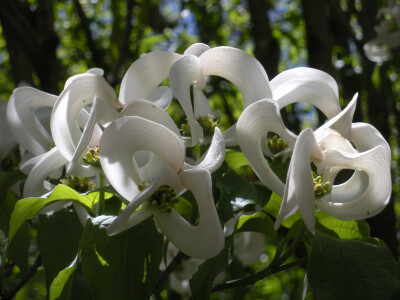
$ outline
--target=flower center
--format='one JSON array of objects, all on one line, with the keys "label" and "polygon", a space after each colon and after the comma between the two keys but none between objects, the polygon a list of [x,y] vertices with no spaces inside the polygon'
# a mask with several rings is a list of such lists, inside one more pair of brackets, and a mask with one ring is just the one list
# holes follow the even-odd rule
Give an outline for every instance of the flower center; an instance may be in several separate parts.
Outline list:
[{"label": "flower center", "polygon": [[[217,118],[214,116],[210,115],[206,115],[204,116],[199,116],[195,117],[196,120],[203,129],[204,138],[205,137],[210,137],[214,134],[215,128],[219,126],[219,122]],[[186,123],[182,124],[181,127],[182,136],[186,137],[190,137],[191,136],[191,132],[189,123],[186,120]]]},{"label": "flower center", "polygon": [[20,152],[16,149],[13,149],[12,151],[8,153],[6,157],[0,163],[0,169],[6,172],[14,171],[19,169],[19,163],[21,159],[19,153]]},{"label": "flower center", "polygon": [[60,183],[68,186],[80,193],[84,193],[95,188],[95,184],[91,182],[90,182],[88,177],[67,176],[65,179],[60,179]]},{"label": "flower center", "polygon": [[[153,208],[154,207],[160,209],[165,212],[170,212],[174,205],[180,201],[176,198],[177,194],[176,193],[170,186],[166,185],[162,185],[147,199]],[[147,181],[149,182],[140,183],[138,187],[140,191],[141,191],[149,185],[151,181]]]},{"label": "flower center", "polygon": [[279,137],[276,135],[275,135],[271,138],[267,138],[267,146],[270,151],[274,154],[280,153],[282,151],[289,146],[287,142],[283,139]]},{"label": "flower center", "polygon": [[322,176],[319,176],[313,172],[312,173],[314,185],[314,193],[316,198],[321,198],[324,196],[328,195],[332,190],[332,186],[330,182],[326,182],[322,181]]},{"label": "flower center", "polygon": [[99,146],[97,146],[93,149],[90,149],[85,155],[83,158],[83,161],[85,164],[100,168],[101,166],[99,150]]}]

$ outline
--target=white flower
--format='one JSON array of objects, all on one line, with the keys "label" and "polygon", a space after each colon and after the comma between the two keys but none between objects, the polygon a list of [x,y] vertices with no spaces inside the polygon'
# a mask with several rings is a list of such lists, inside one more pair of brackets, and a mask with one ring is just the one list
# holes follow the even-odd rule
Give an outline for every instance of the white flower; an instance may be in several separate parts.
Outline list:
[{"label": "white flower", "polygon": [[[233,255],[239,260],[242,265],[246,267],[251,265],[258,261],[263,253],[265,253],[265,239],[263,234],[258,232],[241,232],[235,234],[233,251]],[[189,282],[193,275],[197,272],[198,268],[205,260],[191,257],[185,257],[178,266],[171,274],[169,282],[172,290],[173,290],[180,294],[184,294],[190,292],[190,286]],[[237,222],[244,213],[241,212],[229,220],[224,225],[224,235],[228,236],[233,234]],[[160,266],[161,270],[165,269],[164,265],[170,263],[179,251],[173,244],[169,243],[168,246],[166,256],[166,262],[162,262]],[[229,275],[226,271],[222,271],[214,280],[214,284],[225,282]]]},{"label": "white flower", "polygon": [[[84,128],[88,121],[90,115],[86,110],[77,108],[73,101],[80,101],[85,102],[90,90],[101,90],[101,82],[97,78],[98,70],[91,69],[87,73],[71,77],[66,84],[66,88],[59,97],[38,90],[30,87],[23,87],[15,89],[9,101],[7,108],[7,119],[10,129],[18,142],[27,152],[20,167],[23,172],[28,174],[23,193],[24,197],[38,197],[52,190],[55,186],[46,179],[60,179],[64,168],[70,163],[71,155],[66,157],[65,153],[73,154],[74,146],[69,151],[67,142],[78,141],[81,134],[80,128]],[[97,143],[100,135],[101,129],[97,128],[91,142],[93,144]],[[57,134],[50,136],[50,129]],[[53,121],[50,121],[50,115]]]},{"label": "white flower", "polygon": [[[146,118],[154,119],[148,113],[149,104],[142,104],[146,101],[165,110],[169,105],[172,99],[172,93],[168,87],[158,85],[168,77],[170,67],[181,55],[172,52],[156,51],[144,55],[132,64],[124,76],[121,84],[118,102],[112,89],[102,76],[104,72],[100,69],[91,69],[87,73],[75,76],[68,80],[65,89],[57,102],[53,115],[52,129],[55,135],[61,136],[56,138],[56,144],[62,143],[62,147],[67,149],[62,153],[70,162],[67,170],[67,174],[82,176],[91,176],[96,170],[89,166],[82,164],[82,157],[86,151],[95,146],[90,145],[90,139],[98,144],[102,132],[99,126],[106,127],[111,122],[123,116],[144,114]],[[75,113],[91,103],[90,115],[82,133],[78,132],[74,117]],[[119,114],[116,108],[124,108]],[[66,123],[68,131],[64,129]]]},{"label": "white flower", "polygon": [[284,184],[271,169],[264,158],[264,154],[270,156],[272,155],[268,148],[261,141],[267,137],[268,132],[273,132],[277,134],[287,142],[293,150],[296,139],[296,135],[286,129],[279,112],[280,109],[287,105],[298,102],[307,102],[317,107],[329,118],[331,118],[340,112],[340,108],[338,94],[338,88],[334,79],[326,73],[312,68],[296,68],[281,73],[272,80],[270,84],[272,89],[273,97],[276,101],[259,101],[246,108],[238,120],[237,130],[237,138],[242,151],[260,180],[270,189],[283,196]]},{"label": "white flower", "polygon": [[[19,144],[32,155],[35,156],[48,152],[53,141],[51,136],[46,127],[45,123],[48,123],[51,114],[42,109],[52,109],[56,101],[57,96],[46,93],[31,87],[21,87],[14,90],[9,100],[7,107],[7,120],[10,131]],[[38,112],[42,112],[42,116],[39,120]]]},{"label": "white flower", "polygon": [[[374,216],[384,208],[390,199],[391,189],[390,164],[390,149],[387,143],[377,130],[372,125],[361,123],[352,124],[351,120],[355,109],[357,94],[345,110],[330,120],[314,132],[310,129],[303,130],[298,137],[286,129],[280,117],[278,103],[273,100],[262,100],[248,107],[243,113],[237,127],[239,143],[249,162],[265,185],[273,191],[283,196],[282,205],[276,223],[276,229],[283,219],[300,209],[304,222],[310,231],[314,233],[315,219],[314,214],[315,206],[336,217],[345,220],[355,220]],[[260,144],[263,133],[273,132],[285,139],[293,150],[293,155],[291,160],[285,186],[270,168],[262,155]],[[318,167],[317,173],[323,175],[323,180],[332,182],[341,169],[351,169],[355,171],[353,176],[343,184],[333,185],[332,192],[321,198],[316,199],[311,171],[311,161]],[[256,133],[251,139],[252,130]],[[256,148],[250,148],[257,144]]]},{"label": "white flower", "polygon": [[[212,192],[210,171],[204,168],[206,167],[213,170],[219,167],[224,158],[224,147],[222,135],[217,128],[214,137],[213,142],[204,160],[197,166],[190,166],[184,163],[185,157],[185,147],[180,136],[161,124],[135,116],[128,116],[119,119],[110,124],[103,133],[100,143],[101,162],[104,172],[112,186],[130,203],[112,223],[107,230],[109,234],[117,234],[137,224],[152,215],[158,227],[175,246],[189,256],[200,258],[208,258],[214,256],[220,252],[224,245],[223,233],[215,207]],[[178,196],[186,190],[190,190],[196,199],[199,212],[199,220],[198,225],[191,225],[171,207],[166,211],[159,207],[155,207],[147,200],[161,187],[166,185],[172,188]],[[139,191],[139,184],[152,180],[149,186],[143,190]],[[148,153],[142,151],[149,151],[156,158],[149,160],[142,158]]]},{"label": "white flower", "polygon": [[379,9],[378,16],[383,16],[383,20],[374,28],[377,33],[377,37],[371,40],[364,45],[364,50],[367,57],[372,61],[380,64],[386,61],[392,57],[391,53],[391,49],[397,49],[400,45],[400,4],[393,2],[388,4],[388,7],[380,10]]},{"label": "white flower", "polygon": [[[203,136],[203,130],[196,120],[196,116],[212,115],[212,111],[209,103],[202,91],[206,83],[206,77],[210,75],[215,75],[226,79],[234,84],[242,94],[244,107],[260,99],[271,97],[271,91],[269,85],[268,77],[262,65],[253,57],[241,50],[229,47],[218,47],[211,49],[207,46],[203,44],[195,44],[188,49],[172,66],[169,75],[171,87],[187,117],[191,132],[191,139],[188,143],[192,146],[199,142],[202,142]],[[223,133],[226,145],[237,145],[235,130],[235,125],[234,125]],[[193,109],[190,93],[190,86],[193,85],[193,99],[194,107]]]},{"label": "white flower", "polygon": [[40,196],[52,189],[51,185],[45,180],[49,177],[53,178],[57,178],[61,176],[62,168],[66,162],[56,148],[50,150],[52,142],[52,138],[47,129],[46,123],[49,123],[50,117],[50,113],[43,109],[52,109],[58,97],[30,87],[21,87],[14,90],[7,106],[7,119],[10,130],[20,146],[26,150],[27,154],[23,157],[23,161],[20,167],[23,172],[28,174],[23,193],[24,197],[31,197]]},{"label": "white flower", "polygon": [[[62,92],[58,98],[54,106],[51,117],[51,131],[54,142],[62,155],[69,163],[72,162],[73,166],[68,166],[69,174],[73,168],[72,175],[83,177],[95,176],[99,172],[97,168],[84,164],[82,158],[82,153],[89,143],[89,148],[93,148],[98,145],[102,130],[96,123],[97,119],[102,119],[104,124],[116,118],[118,114],[113,108],[115,104],[116,96],[113,89],[105,80],[102,76],[103,72],[101,69],[92,69],[83,74],[76,75],[68,79]],[[93,106],[91,115],[83,108],[95,102]],[[86,128],[82,134],[81,128]],[[81,139],[84,134],[85,138]]]}]

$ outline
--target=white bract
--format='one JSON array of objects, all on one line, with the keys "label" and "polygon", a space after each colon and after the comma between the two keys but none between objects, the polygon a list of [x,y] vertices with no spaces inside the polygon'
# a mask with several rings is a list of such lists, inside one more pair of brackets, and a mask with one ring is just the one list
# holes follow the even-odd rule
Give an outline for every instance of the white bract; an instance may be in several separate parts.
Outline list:
[{"label": "white bract", "polygon": [[[181,137],[171,130],[161,124],[136,116],[128,116],[117,120],[110,124],[104,132],[100,142],[101,162],[104,171],[109,181],[118,192],[131,203],[126,207],[107,229],[108,234],[116,234],[130,228],[152,215],[158,227],[175,246],[189,256],[200,258],[206,258],[213,257],[221,251],[224,245],[224,239],[222,230],[213,200],[210,171],[203,167],[208,167],[212,170],[218,168],[224,157],[223,137],[217,128],[212,145],[203,161],[197,166],[190,166],[184,163],[185,157],[185,147]],[[192,192],[196,200],[199,213],[198,225],[191,225],[173,209],[167,212],[157,207],[153,207],[147,199],[161,187],[166,185],[171,187],[178,196],[188,189]],[[139,184],[151,180],[150,186],[141,191],[139,189]],[[147,160],[145,155],[148,151],[159,159]]]},{"label": "white bract", "polygon": [[[173,64],[169,73],[170,84],[172,89],[187,117],[191,132],[191,140],[187,143],[192,146],[203,140],[203,129],[194,117],[213,114],[209,103],[202,91],[206,84],[206,77],[212,75],[219,76],[226,79],[234,84],[242,94],[244,107],[260,99],[264,98],[271,97],[271,92],[268,77],[262,65],[253,57],[241,50],[229,47],[217,47],[212,49],[202,44],[195,44],[185,52],[186,53]],[[232,146],[237,144],[235,133],[235,125],[234,125],[224,132],[224,137],[226,145]],[[193,109],[190,93],[191,84],[193,87],[193,99],[194,107]]]},{"label": "white bract", "polygon": [[52,138],[45,125],[49,120],[50,116],[48,113],[39,118],[37,114],[43,108],[52,109],[57,99],[56,95],[46,93],[31,87],[21,87],[14,90],[9,100],[7,107],[7,120],[10,131],[19,144],[32,155],[35,156],[48,152],[53,141]]},{"label": "white bract", "polygon": [[[284,197],[276,223],[278,228],[284,218],[299,210],[309,231],[314,232],[315,221],[314,212],[316,206],[334,216],[345,220],[362,219],[379,213],[389,200],[391,187],[390,172],[390,150],[388,144],[373,126],[362,123],[351,124],[357,97],[341,112],[338,95],[338,87],[334,79],[324,72],[309,68],[297,68],[283,72],[270,81],[265,71],[259,62],[244,51],[229,47],[211,48],[203,44],[194,44],[182,54],[159,51],[146,54],[132,64],[122,81],[118,100],[113,88],[103,79],[103,71],[96,68],[68,79],[59,97],[27,87],[16,89],[7,105],[7,122],[16,140],[33,158],[23,162],[21,168],[28,176],[24,188],[24,197],[41,196],[54,188],[49,179],[60,179],[63,169],[68,175],[91,177],[103,172],[116,191],[129,202],[123,211],[109,222],[108,235],[117,234],[152,216],[159,228],[174,245],[189,256],[206,259],[216,255],[224,248],[224,235],[216,210],[212,193],[211,174],[220,167],[224,159],[225,145],[239,145],[258,177],[270,189]],[[186,162],[186,147],[207,142],[197,118],[212,115],[211,106],[203,93],[208,75],[222,77],[236,86],[242,95],[244,110],[237,123],[223,133],[216,127],[209,149],[199,160],[191,165]],[[306,128],[297,136],[286,128],[280,116],[280,109],[295,102],[306,102],[315,106],[328,118],[328,122],[315,131]],[[267,163],[265,156],[276,157],[264,142],[270,132],[277,134],[291,146],[284,153],[293,153],[285,183],[280,180]],[[333,186],[331,193],[316,197],[311,169],[313,163],[324,181],[333,182],[342,169],[354,169],[354,175],[344,183]],[[199,215],[197,224],[188,222],[173,208],[177,197],[190,190],[196,201]],[[250,237],[246,232],[243,243],[236,245],[237,258],[242,251],[243,264],[249,264],[262,253],[264,243],[260,236]],[[165,110],[172,100],[172,89],[188,119],[191,137],[186,139],[181,137],[179,129]],[[84,158],[85,152],[99,146],[101,167],[98,161],[91,166]],[[158,192],[167,189],[171,201],[167,203],[154,200]],[[42,121],[37,113],[44,108],[51,109],[50,125],[46,126],[46,117]],[[75,207],[84,222],[88,216],[84,208]],[[166,78],[172,87],[160,86]],[[257,250],[255,255],[251,255],[251,250]]]},{"label": "white bract", "polygon": [[388,8],[380,9],[377,17],[381,17],[383,18],[379,24],[375,26],[375,30],[377,34],[377,37],[371,40],[364,45],[364,49],[366,56],[372,61],[381,64],[386,61],[392,57],[391,50],[395,49],[400,47],[400,4],[393,1],[389,1]]},{"label": "white bract", "polygon": [[[122,81],[118,100],[112,89],[102,76],[104,72],[100,69],[91,69],[87,73],[72,77],[65,86],[70,92],[63,92],[65,99],[59,100],[60,104],[55,109],[53,125],[55,134],[61,137],[56,139],[68,150],[63,153],[70,162],[66,173],[81,176],[91,176],[96,170],[92,167],[82,164],[82,155],[94,145],[90,145],[90,138],[98,144],[101,134],[99,124],[103,127],[107,127],[109,123],[123,116],[130,115],[140,115],[143,105],[136,103],[146,101],[165,110],[169,105],[172,99],[172,94],[169,88],[165,86],[159,86],[162,81],[168,78],[168,74],[171,66],[181,55],[171,52],[155,51],[142,56],[132,64],[124,76]],[[93,103],[89,118],[81,134],[76,128],[74,114],[88,105]],[[67,124],[67,131],[56,120],[60,117],[64,118],[62,124]],[[116,110],[122,108],[121,114]]]},{"label": "white bract", "polygon": [[[390,164],[391,160],[390,149],[387,143],[375,128],[368,124],[360,123],[352,124],[351,120],[355,109],[357,94],[346,109],[334,117],[314,132],[310,129],[303,130],[298,137],[286,128],[280,116],[278,101],[268,99],[259,101],[248,107],[243,113],[238,122],[237,132],[239,143],[250,164],[264,184],[273,191],[283,196],[282,205],[276,223],[276,229],[281,223],[282,219],[291,215],[299,209],[309,231],[314,232],[315,220],[314,212],[316,206],[335,217],[345,220],[355,220],[374,216],[384,208],[390,199],[391,189]],[[261,145],[262,139],[269,132],[274,132],[287,141],[293,150],[285,185],[276,175],[269,166],[262,154]],[[332,192],[321,198],[315,198],[313,179],[311,173],[311,163],[315,164],[318,174],[322,174],[324,181],[334,182],[336,175],[343,169],[351,169],[355,171],[352,177],[342,184],[332,186]]]},{"label": "white bract", "polygon": [[[99,171],[97,168],[84,164],[82,158],[82,153],[89,143],[89,148],[93,148],[98,145],[102,131],[95,121],[99,117],[95,114],[100,114],[104,124],[110,119],[117,118],[112,114],[117,112],[112,110],[115,104],[116,96],[113,89],[105,80],[102,76],[103,73],[101,69],[92,69],[83,74],[76,75],[68,79],[63,90],[54,106],[51,117],[51,130],[53,139],[55,144],[63,156],[69,162],[68,170],[70,174],[73,168],[72,175],[84,177],[95,176]],[[92,109],[91,115],[83,108],[95,102]],[[83,133],[81,128],[85,128],[87,133],[85,142],[81,141]],[[91,126],[90,131],[86,128]]]},{"label": "white bract", "polygon": [[22,171],[28,175],[24,187],[23,196],[30,197],[40,196],[48,192],[52,189],[52,185],[45,181],[48,177],[55,178],[59,178],[62,172],[62,168],[66,162],[56,147],[50,149],[53,142],[52,138],[46,127],[46,123],[49,123],[50,115],[47,111],[41,109],[52,109],[58,97],[30,87],[21,87],[15,89],[7,105],[7,121],[11,132],[21,147],[28,151],[20,167]]},{"label": "white bract", "polygon": [[286,129],[280,115],[279,110],[287,105],[298,102],[307,102],[317,107],[329,118],[331,118],[340,112],[340,108],[338,96],[338,88],[334,79],[328,74],[318,70],[310,68],[296,68],[281,73],[270,82],[274,101],[258,101],[245,109],[246,113],[239,118],[237,130],[237,138],[242,151],[260,180],[270,189],[283,196],[284,184],[271,169],[264,158],[264,154],[271,157],[272,153],[261,141],[267,137],[268,132],[273,132],[277,134],[287,142],[293,150],[296,139],[296,135]]}]

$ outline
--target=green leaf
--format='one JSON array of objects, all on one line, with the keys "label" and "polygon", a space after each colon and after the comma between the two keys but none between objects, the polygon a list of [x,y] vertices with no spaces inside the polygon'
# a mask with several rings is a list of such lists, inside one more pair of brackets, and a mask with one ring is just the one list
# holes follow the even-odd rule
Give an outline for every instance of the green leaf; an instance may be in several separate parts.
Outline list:
[{"label": "green leaf", "polygon": [[317,211],[316,214],[317,221],[316,228],[321,231],[326,232],[324,233],[329,234],[329,232],[324,231],[324,228],[334,232],[336,236],[342,239],[359,239],[368,238],[370,235],[369,225],[364,220],[356,221],[345,221],[337,219],[329,215],[322,211]]},{"label": "green leaf", "polygon": [[179,201],[175,204],[174,209],[186,220],[193,225],[196,221],[198,213],[198,209],[196,201],[193,194],[192,195],[191,191],[186,191],[184,194],[179,197],[178,198]]},{"label": "green leaf", "polygon": [[29,252],[30,240],[29,227],[27,223],[23,224],[17,234],[15,235],[13,243],[8,244],[7,252],[9,256],[16,264],[20,268],[21,274],[24,276],[28,271],[28,262]]},{"label": "green leaf", "polygon": [[89,283],[82,273],[82,269],[81,264],[78,264],[76,269],[73,275],[73,278],[72,287],[70,291],[70,297],[67,299],[80,300],[94,300],[93,294],[90,286]]},{"label": "green leaf", "polygon": [[12,185],[21,180],[24,180],[27,176],[19,170],[15,170],[7,173],[1,176],[0,185],[0,203],[5,199],[9,190]]},{"label": "green leaf", "polygon": [[[9,243],[7,251],[8,255],[16,264],[19,268],[22,276],[25,275],[28,270],[28,252],[30,244],[30,239],[29,228],[28,224],[23,224],[17,234],[15,235],[13,243]],[[9,231],[9,225],[11,216],[18,198],[14,193],[10,192],[7,193],[8,187],[4,191],[6,192],[0,196],[0,230],[6,233]],[[4,181],[2,181],[2,185],[4,189]]]},{"label": "green leaf", "polygon": [[[264,210],[276,218],[278,216],[282,201],[282,197],[275,193],[272,193],[272,194],[266,206],[263,207]],[[282,226],[289,228],[293,226],[297,221],[301,219],[301,214],[298,210],[296,213],[289,217],[284,219],[282,222]]]},{"label": "green leaf", "polygon": [[18,199],[19,198],[11,193],[8,193],[8,194],[4,199],[0,200],[0,230],[1,230],[6,233],[9,231],[9,226],[11,215],[14,209],[16,203]]},{"label": "green leaf", "polygon": [[103,214],[106,215],[118,215],[121,209],[121,207],[122,203],[118,197],[114,195],[105,201],[105,206]]},{"label": "green leaf", "polygon": [[267,212],[269,213],[276,218],[278,216],[280,208],[282,201],[282,197],[275,193],[272,193],[269,201],[267,204],[263,209]]},{"label": "green leaf", "polygon": [[221,220],[224,223],[230,219],[236,214],[242,210],[248,205],[258,205],[261,207],[265,206],[269,199],[271,194],[271,192],[262,185],[248,182],[242,177],[233,171],[229,170],[217,180],[216,185],[220,191],[220,196],[217,205],[217,210]]},{"label": "green leaf", "polygon": [[83,233],[83,229],[75,212],[71,209],[65,209],[50,215],[40,214],[39,217],[37,238],[38,244],[42,257],[42,261],[46,274],[46,279],[47,287],[49,290],[53,281],[61,271],[71,264],[78,252],[79,248],[79,244]]},{"label": "green leaf", "polygon": [[32,218],[42,209],[46,206],[54,202],[63,200],[76,202],[84,206],[91,212],[93,212],[93,206],[97,198],[98,202],[98,193],[80,194],[71,188],[67,186],[63,185],[59,185],[50,193],[43,197],[35,197],[22,199],[17,202],[14,210],[11,216],[9,234],[9,242],[11,242],[14,236],[24,222]]},{"label": "green leaf", "polygon": [[84,232],[81,253],[81,261],[83,272],[89,283],[92,288],[95,299],[144,299],[152,290],[160,275],[159,265],[162,257],[163,237],[158,232],[152,219],[150,218],[126,231],[114,236],[107,236],[105,226],[102,222],[109,221],[109,217],[101,216],[87,222]]},{"label": "green leaf", "polygon": [[288,170],[290,163],[290,159],[286,159],[284,163],[281,158],[277,158],[273,160],[268,160],[271,168],[278,177],[284,182],[286,182],[286,178],[288,171]]},{"label": "green leaf", "polygon": [[322,233],[318,232],[315,236],[307,271],[310,286],[316,298],[327,300],[339,299],[344,300],[349,299],[398,299],[398,289],[400,285],[399,274],[399,265],[386,247],[372,244],[358,240],[342,239],[338,239]]},{"label": "green leaf", "polygon": [[22,171],[16,170],[18,171],[14,171],[4,174],[0,174],[0,228],[3,232],[8,233],[9,229],[9,224],[11,215],[16,203],[20,198],[11,191],[10,192],[10,187],[17,182],[26,178],[26,175],[21,172]]},{"label": "green leaf", "polygon": [[225,246],[223,250],[216,256],[207,260],[199,266],[198,271],[194,274],[189,282],[193,300],[199,300],[208,299],[212,289],[214,281],[218,274],[225,270],[229,265],[231,260],[232,254],[233,237],[232,235],[225,238]]},{"label": "green leaf", "polygon": [[13,299],[17,300],[38,299],[46,299],[47,297],[47,292],[45,287],[43,283],[44,283],[45,279],[45,273],[44,269],[40,268],[35,272],[35,273],[32,278],[30,278],[28,282],[25,283],[22,287],[17,293]]},{"label": "green leaf", "polygon": [[229,149],[227,149],[225,155],[225,161],[228,165],[229,167],[230,168],[236,171],[241,167],[243,166],[250,165],[242,152]]},{"label": "green leaf", "polygon": [[242,232],[250,231],[263,233],[274,242],[278,241],[277,240],[277,235],[274,229],[274,223],[270,217],[266,213],[258,212],[252,215],[247,215],[241,216],[237,224],[236,231],[237,233]]},{"label": "green leaf", "polygon": [[68,299],[73,280],[73,275],[75,271],[77,264],[77,257],[72,264],[63,270],[59,272],[57,276],[53,281],[50,287],[49,294],[49,299],[51,300],[60,299],[64,299],[62,298]]}]

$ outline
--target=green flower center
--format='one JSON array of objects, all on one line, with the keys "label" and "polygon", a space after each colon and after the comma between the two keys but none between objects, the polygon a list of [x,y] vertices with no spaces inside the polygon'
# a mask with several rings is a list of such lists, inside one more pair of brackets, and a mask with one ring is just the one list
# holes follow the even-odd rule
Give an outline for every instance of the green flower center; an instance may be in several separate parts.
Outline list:
[{"label": "green flower center", "polygon": [[[199,116],[195,117],[196,120],[203,129],[203,133],[204,137],[210,137],[214,134],[215,128],[219,126],[219,122],[217,118],[214,116],[210,115],[206,115],[204,116]],[[181,130],[182,136],[186,137],[190,137],[191,133],[190,126],[186,118],[186,123],[182,124],[181,126]]]},{"label": "green flower center", "polygon": [[85,164],[100,168],[101,168],[100,156],[99,151],[99,146],[97,146],[93,149],[90,149],[85,155],[83,158],[83,161]]},{"label": "green flower center", "polygon": [[95,184],[91,182],[90,182],[88,177],[83,177],[69,176],[64,179],[60,179],[60,183],[68,186],[80,193],[85,193],[95,188]]},{"label": "green flower center", "polygon": [[14,149],[14,150],[7,154],[7,155],[0,164],[0,169],[3,171],[8,172],[12,171],[20,169],[19,168],[19,163],[21,159],[20,158],[19,151],[16,149]]},{"label": "green flower center", "polygon": [[332,190],[332,186],[330,182],[326,182],[322,181],[322,176],[319,176],[313,172],[312,173],[314,185],[314,193],[316,198],[321,198],[324,196],[328,195]]},{"label": "green flower center", "polygon": [[[177,195],[173,189],[170,186],[166,185],[162,185],[147,199],[153,208],[154,207],[160,209],[165,212],[170,212],[171,210],[174,206],[179,201],[176,197]],[[138,186],[139,190],[141,191],[148,186],[151,182],[152,181],[147,181],[149,182],[140,183]]]},{"label": "green flower center", "polygon": [[276,135],[275,135],[271,138],[267,138],[267,146],[270,151],[274,154],[276,154],[282,151],[286,148],[289,147],[288,143],[283,139],[279,137]]}]

